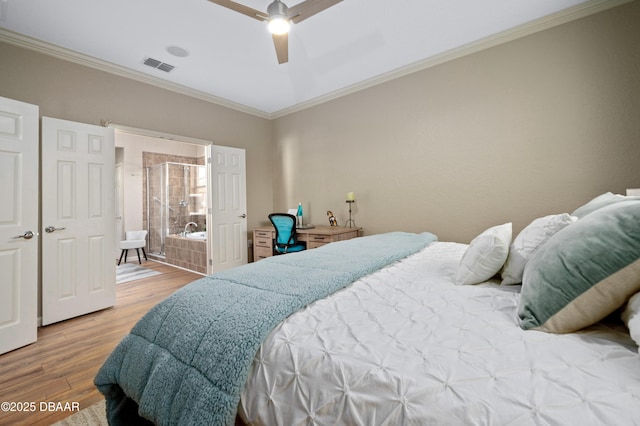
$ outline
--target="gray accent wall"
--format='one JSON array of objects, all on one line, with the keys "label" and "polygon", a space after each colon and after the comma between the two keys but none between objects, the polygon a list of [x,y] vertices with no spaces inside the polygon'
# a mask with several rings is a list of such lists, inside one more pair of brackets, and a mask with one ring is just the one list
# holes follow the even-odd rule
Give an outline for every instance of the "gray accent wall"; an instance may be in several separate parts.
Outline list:
[{"label": "gray accent wall", "polygon": [[515,234],[537,216],[570,211],[604,191],[623,192],[627,188],[640,187],[640,24],[640,1],[633,2],[399,78],[289,115],[269,120],[9,44],[0,42],[0,96],[40,105],[41,115],[94,124],[105,120],[122,125],[210,140],[217,144],[247,149],[248,229],[267,223],[268,213],[293,207],[303,201],[307,223],[328,224],[326,211],[331,209],[342,225],[348,217],[345,193],[355,191],[354,219],[369,234],[395,230],[435,232],[442,241],[467,242],[490,225],[513,221]]}]

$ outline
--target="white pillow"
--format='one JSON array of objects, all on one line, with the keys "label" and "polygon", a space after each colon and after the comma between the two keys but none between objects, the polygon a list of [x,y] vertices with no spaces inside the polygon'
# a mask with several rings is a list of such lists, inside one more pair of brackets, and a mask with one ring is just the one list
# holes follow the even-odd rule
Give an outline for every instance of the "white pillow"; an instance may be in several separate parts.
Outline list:
[{"label": "white pillow", "polygon": [[640,293],[636,293],[635,295],[631,297],[626,306],[622,314],[622,318],[625,323],[629,329],[632,338],[639,346],[638,351],[640,354]]},{"label": "white pillow", "polygon": [[503,266],[507,258],[512,236],[512,223],[505,224],[496,226],[489,228],[472,240],[462,258],[457,271],[456,284],[476,284],[484,282],[493,277]]},{"label": "white pillow", "polygon": [[522,281],[525,265],[530,257],[552,236],[560,230],[577,220],[577,217],[569,215],[567,212],[562,214],[550,215],[536,219],[523,229],[513,241],[510,247],[508,257],[501,274],[502,278],[502,285],[520,284]]}]

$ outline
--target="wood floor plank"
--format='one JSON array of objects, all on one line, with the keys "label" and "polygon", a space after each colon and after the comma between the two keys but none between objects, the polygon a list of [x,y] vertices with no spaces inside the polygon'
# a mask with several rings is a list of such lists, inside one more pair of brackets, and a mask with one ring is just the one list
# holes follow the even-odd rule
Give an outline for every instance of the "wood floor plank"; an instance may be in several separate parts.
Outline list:
[{"label": "wood floor plank", "polygon": [[0,356],[0,402],[35,402],[37,410],[30,412],[0,412],[0,425],[49,425],[69,416],[73,412],[40,410],[42,403],[56,402],[67,403],[78,402],[81,410],[104,399],[93,384],[93,380],[100,367],[117,344],[149,309],[185,285],[203,276],[152,261],[146,261],[143,266],[159,271],[161,275],[117,285],[117,301],[115,307],[40,328],[38,332],[38,342]]}]

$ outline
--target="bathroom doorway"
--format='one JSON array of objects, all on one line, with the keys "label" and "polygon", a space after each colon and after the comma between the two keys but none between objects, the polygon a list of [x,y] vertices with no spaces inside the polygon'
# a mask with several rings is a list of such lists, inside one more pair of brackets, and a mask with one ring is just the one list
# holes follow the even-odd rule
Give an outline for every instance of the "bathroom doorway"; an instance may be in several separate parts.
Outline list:
[{"label": "bathroom doorway", "polygon": [[[212,219],[215,209],[217,219],[225,212],[218,212],[219,198],[225,194],[219,177],[225,175],[218,170],[220,156],[215,155],[217,148],[208,141],[110,124],[116,130],[115,144],[121,154],[123,206],[120,232],[130,230],[148,230],[147,252],[150,258],[204,274],[245,263],[247,258],[246,237],[246,184],[242,185],[240,196],[236,193],[233,203],[224,204],[238,209],[237,220],[227,224],[220,224]],[[246,183],[244,150],[228,148],[240,152],[236,157],[242,158],[243,171],[233,178]],[[234,264],[227,262],[229,252],[240,254],[234,260]],[[230,229],[241,231],[231,235]],[[120,241],[124,235],[115,238]],[[215,194],[210,191],[213,186]]]}]

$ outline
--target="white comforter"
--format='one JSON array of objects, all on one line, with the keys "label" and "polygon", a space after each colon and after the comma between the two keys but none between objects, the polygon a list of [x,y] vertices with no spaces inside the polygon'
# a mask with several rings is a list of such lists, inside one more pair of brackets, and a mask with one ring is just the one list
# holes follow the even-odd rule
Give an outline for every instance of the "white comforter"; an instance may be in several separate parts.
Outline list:
[{"label": "white comforter", "polygon": [[334,424],[359,425],[535,425],[623,425],[640,424],[640,356],[625,327],[612,328],[601,324],[575,334],[555,335],[520,329],[517,323],[518,286],[502,287],[495,284],[476,286],[457,286],[453,284],[457,265],[467,245],[439,242],[431,245],[421,252],[367,277],[290,317],[271,333],[256,356],[241,400],[240,415],[247,423],[267,425]]}]

